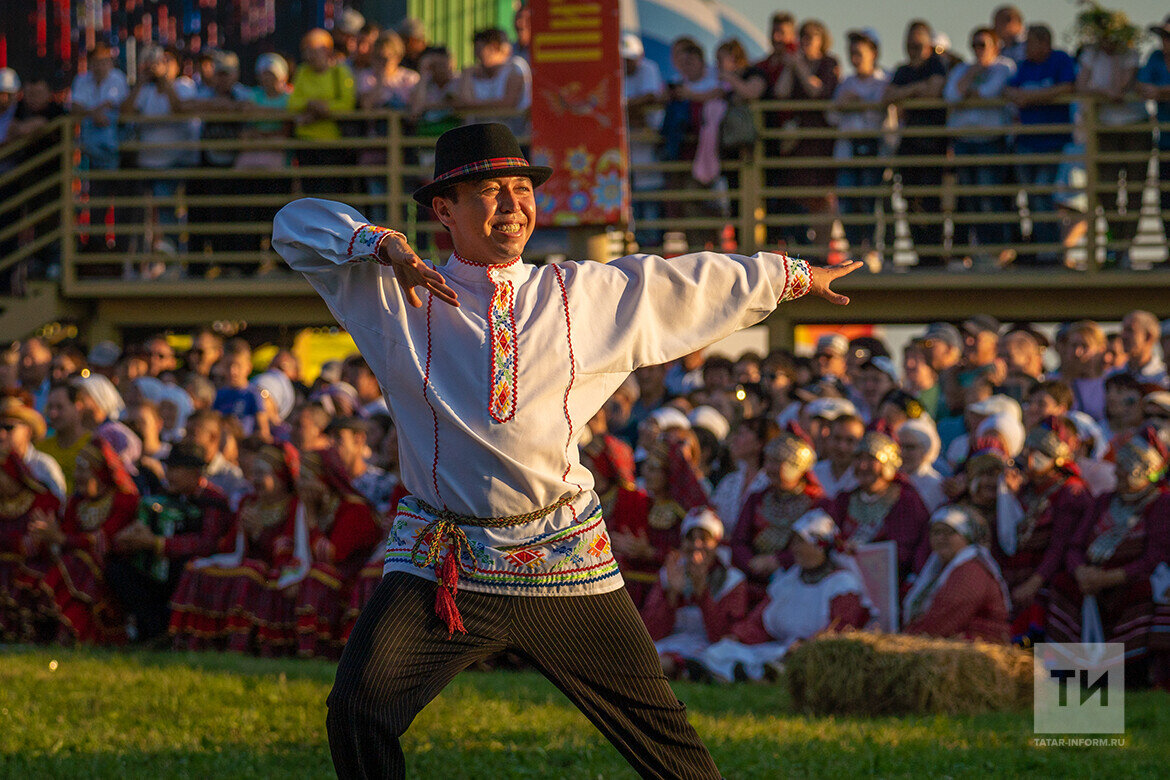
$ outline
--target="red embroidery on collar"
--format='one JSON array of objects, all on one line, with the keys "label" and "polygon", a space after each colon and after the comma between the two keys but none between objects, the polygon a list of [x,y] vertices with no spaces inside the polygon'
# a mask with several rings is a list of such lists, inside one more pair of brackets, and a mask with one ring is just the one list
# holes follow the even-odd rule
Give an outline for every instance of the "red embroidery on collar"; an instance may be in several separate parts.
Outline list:
[{"label": "red embroidery on collar", "polygon": [[505,263],[495,264],[490,264],[469,260],[460,256],[456,251],[453,256],[456,260],[466,265],[488,269],[495,268],[504,268],[512,266],[522,259],[518,256]]}]

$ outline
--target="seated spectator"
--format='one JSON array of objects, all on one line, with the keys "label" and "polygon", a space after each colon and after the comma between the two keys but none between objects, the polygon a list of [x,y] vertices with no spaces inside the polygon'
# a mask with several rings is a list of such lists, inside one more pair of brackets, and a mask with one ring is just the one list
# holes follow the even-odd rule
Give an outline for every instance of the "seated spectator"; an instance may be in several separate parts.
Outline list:
[{"label": "seated spectator", "polygon": [[1140,384],[1155,385],[1165,389],[1170,387],[1166,365],[1156,353],[1160,336],[1160,325],[1156,316],[1147,311],[1136,310],[1127,314],[1122,322],[1121,339],[1125,352],[1125,365],[1115,369],[1115,373],[1122,370],[1134,377]]},{"label": "seated spectator", "polygon": [[[28,587],[30,574],[37,573],[28,566],[28,559],[34,551],[29,529],[34,522],[42,523],[55,522],[60,510],[60,503],[49,487],[35,478],[24,460],[11,447],[0,451],[0,568],[0,639],[7,643],[55,639],[57,623],[43,618],[44,593]],[[47,567],[42,566],[39,573],[43,573]]]},{"label": "seated spectator", "polygon": [[[418,134],[430,137],[436,137],[458,125],[459,120],[453,112],[457,99],[457,92],[460,82],[453,58],[446,46],[433,46],[423,51],[418,64],[419,78],[411,92],[409,106],[410,115],[415,121],[415,130]],[[420,163],[426,168],[433,167],[433,149],[429,158],[420,158]]]},{"label": "seated spectator", "polygon": [[[1137,76],[1137,91],[1144,99],[1156,101],[1156,121],[1163,126],[1170,124],[1170,15],[1161,24],[1152,26],[1148,29],[1157,36],[1159,46],[1153,50]],[[1159,151],[1162,156],[1159,161],[1158,182],[1170,181],[1170,158],[1167,154],[1170,150],[1170,131],[1159,130]],[[1160,195],[1160,209],[1162,213],[1164,234],[1170,238],[1170,190],[1161,190]]]},{"label": "seated spectator", "polygon": [[869,432],[861,440],[855,454],[854,469],[858,482],[858,488],[838,495],[831,511],[844,539],[855,545],[890,540],[896,542],[899,578],[902,582],[926,560],[928,548],[927,527],[930,516],[921,498],[910,482],[897,471],[902,463],[897,443],[884,434]]},{"label": "seated spectator", "polygon": [[735,530],[730,542],[734,565],[746,574],[756,589],[762,589],[776,572],[791,565],[793,560],[789,548],[795,522],[810,510],[828,506],[821,488],[811,471],[816,459],[810,444],[790,432],[784,432],[767,444],[763,452],[762,468],[768,480],[768,486],[748,498],[736,523]]},{"label": "seated spectator", "polygon": [[[848,32],[849,56],[854,73],[840,82],[832,95],[836,107],[828,118],[842,132],[873,131],[873,136],[842,138],[835,142],[833,156],[837,159],[856,159],[877,158],[881,150],[881,132],[887,112],[871,107],[860,110],[850,104],[879,104],[891,77],[877,65],[881,38],[872,27]],[[876,211],[877,198],[874,194],[848,195],[851,188],[876,188],[881,186],[885,168],[872,164],[864,167],[838,169],[836,186],[844,192],[838,197],[839,213],[846,218],[842,223],[851,256],[866,259],[872,264],[875,254],[872,218]],[[855,222],[848,217],[866,218]]]},{"label": "seated spectator", "polygon": [[733,535],[736,525],[744,507],[750,497],[768,486],[768,475],[762,467],[764,449],[781,431],[774,421],[766,417],[756,417],[743,420],[736,427],[728,442],[728,457],[735,470],[728,473],[720,480],[711,496],[711,506],[720,518],[730,518],[722,523],[726,534]]},{"label": "seated spectator", "polygon": [[902,606],[903,632],[909,634],[1004,643],[1008,641],[1010,601],[1005,583],[994,560],[984,546],[988,531],[981,521],[960,507],[948,506],[935,512],[930,518],[929,531],[930,556],[922,567]]},{"label": "seated spectator", "polygon": [[352,485],[336,452],[326,450],[303,455],[298,493],[309,529],[313,564],[297,595],[296,608],[297,654],[303,657],[339,657],[341,647],[344,611],[359,573],[382,536],[374,508]]},{"label": "seated spectator", "polygon": [[500,122],[506,125],[518,136],[528,135],[528,124],[527,116],[506,116],[475,114],[477,110],[491,110],[505,112],[526,112],[532,104],[532,74],[524,60],[513,56],[512,47],[505,32],[498,28],[487,28],[476,32],[474,39],[475,65],[464,69],[460,77],[457,108],[467,112],[465,119],[466,123],[485,122]]},{"label": "seated spectator", "polygon": [[133,622],[127,633],[132,641],[149,642],[165,635],[169,620],[171,599],[188,561],[193,558],[212,554],[230,526],[232,514],[224,494],[204,478],[205,454],[195,443],[183,443],[173,447],[164,464],[166,472],[166,494],[142,497],[135,521],[114,535],[104,575],[119,607]]},{"label": "seated spectator", "polygon": [[902,389],[917,400],[927,415],[936,418],[948,411],[944,407],[941,382],[938,373],[932,365],[927,344],[928,339],[921,337],[911,340],[904,348],[902,367]]},{"label": "seated spectator", "polygon": [[853,378],[851,398],[858,409],[858,415],[872,424],[876,420],[881,402],[890,392],[898,387],[900,381],[894,364],[890,358],[883,355],[872,355],[861,362],[852,374]]},{"label": "seated spectator", "polygon": [[46,411],[47,423],[52,426],[54,433],[43,441],[40,448],[44,453],[54,459],[61,469],[67,494],[72,494],[74,486],[73,474],[78,455],[91,438],[91,434],[83,424],[83,414],[78,388],[70,383],[66,382],[54,385],[50,391]]},{"label": "seated spectator", "polygon": [[1106,419],[1104,424],[1105,434],[1110,439],[1110,451],[1114,453],[1119,445],[1142,425],[1143,417],[1141,407],[1141,402],[1144,395],[1144,388],[1134,377],[1126,373],[1113,374],[1105,380],[1105,393]]},{"label": "seated spectator", "polygon": [[295,639],[295,593],[310,568],[309,534],[303,512],[298,511],[295,489],[299,458],[290,445],[279,446],[255,442],[243,463],[251,489],[241,503],[235,522],[219,543],[224,552],[190,561],[173,596],[169,631],[177,649],[227,649],[241,653],[254,648],[267,657],[292,653]]},{"label": "seated spectator", "polygon": [[991,536],[991,549],[1000,567],[1012,600],[1012,636],[1043,637],[1048,585],[1063,566],[1066,546],[1092,502],[1075,461],[1076,429],[1072,423],[1062,417],[1048,417],[1030,430],[1021,457],[1023,471],[1013,469],[1006,471],[1006,495],[997,502],[996,525]]},{"label": "seated spectator", "polygon": [[681,528],[683,539],[680,549],[671,551],[641,610],[643,619],[657,649],[664,673],[671,678],[680,677],[688,664],[695,665],[710,645],[730,633],[732,627],[747,616],[749,604],[749,592],[744,574],[728,564],[725,548],[719,548],[724,528],[715,513],[705,506],[690,510],[684,519]]},{"label": "seated spectator", "polygon": [[[1154,613],[1150,577],[1157,565],[1170,557],[1170,497],[1159,483],[1167,469],[1167,450],[1156,429],[1147,428],[1132,436],[1116,453],[1117,490],[1096,499],[1068,544],[1064,570],[1053,581],[1047,628],[1048,642],[1083,642],[1083,615],[1095,608],[1104,633],[1097,641],[1125,643],[1126,664],[1131,672],[1148,656]],[[1132,684],[1146,684],[1144,669],[1141,679],[1130,678]]]},{"label": "seated spectator", "polygon": [[1072,392],[1064,382],[1057,380],[1039,382],[1025,398],[1022,406],[1023,412],[1022,420],[1026,430],[1031,430],[1047,417],[1064,417],[1072,410],[1073,396]]},{"label": "seated spectator", "polygon": [[318,403],[305,403],[291,414],[291,443],[302,453],[325,449],[330,445],[330,441],[325,432],[330,421],[330,414]]},{"label": "seated spectator", "polygon": [[944,477],[933,466],[940,456],[941,444],[934,421],[927,414],[916,418],[907,420],[898,428],[895,438],[899,447],[902,460],[900,471],[914,487],[928,510],[932,512],[948,501],[943,488]]},{"label": "seated spectator", "polygon": [[380,516],[392,510],[401,496],[396,495],[400,483],[397,477],[370,463],[369,458],[372,453],[368,443],[370,425],[368,421],[353,416],[333,419],[326,428],[326,432],[351,484],[374,508]]},{"label": "seated spectator", "polygon": [[[991,28],[978,28],[972,32],[970,44],[975,56],[975,62],[958,64],[949,74],[943,95],[950,104],[958,104],[950,109],[947,125],[952,128],[991,128],[1008,125],[1011,119],[1006,109],[998,106],[986,107],[970,107],[962,105],[966,101],[998,98],[1015,72],[1015,63],[999,54],[999,39]],[[975,243],[981,246],[1005,245],[1009,238],[1006,221],[1010,203],[1009,197],[1001,195],[965,195],[959,194],[957,214],[969,216],[976,214],[989,215],[979,222],[966,221],[956,224],[956,244],[968,243],[967,231],[973,228]],[[958,165],[956,173],[961,194],[963,187],[986,187],[1004,185],[1007,180],[1007,168],[1003,165],[976,160],[970,163]],[[1007,152],[1006,135],[979,135],[954,137],[953,148],[956,157],[1003,155]]]},{"label": "seated spectator", "polygon": [[51,566],[37,585],[52,597],[52,612],[59,622],[57,641],[67,645],[78,643],[110,644],[124,642],[124,616],[113,607],[103,573],[113,538],[123,529],[135,521],[139,500],[139,492],[119,454],[102,438],[93,438],[77,454],[75,486],[61,520],[48,516],[32,522],[29,527],[30,552],[53,559]]},{"label": "seated spectator", "polygon": [[226,437],[224,416],[213,410],[206,410],[192,414],[188,421],[185,441],[196,445],[205,458],[204,475],[207,481],[213,485],[226,496],[234,507],[243,496],[249,492],[250,488],[239,467],[231,462],[225,457],[223,448]]},{"label": "seated spectator", "polygon": [[853,465],[858,445],[865,433],[865,423],[860,417],[852,413],[837,415],[831,422],[825,449],[827,457],[819,461],[814,467],[813,472],[827,499],[835,500],[838,495],[854,489],[858,485]]},{"label": "seated spectator", "polygon": [[800,517],[793,526],[788,551],[796,564],[775,576],[767,587],[767,597],[742,621],[734,625],[727,636],[704,651],[700,662],[718,681],[774,679],[778,676],[782,659],[794,645],[823,633],[865,627],[877,613],[867,596],[859,571],[851,557],[834,551],[840,532],[830,516],[822,510],[813,510]]},{"label": "seated spectator", "polygon": [[65,479],[61,467],[53,457],[37,449],[34,443],[44,438],[47,428],[43,417],[17,397],[7,396],[0,400],[0,457],[4,457],[12,451],[25,462],[34,479],[47,487],[62,504],[67,496]]},{"label": "seated spectator", "polygon": [[[296,151],[301,166],[324,167],[344,166],[350,163],[350,150],[329,146],[316,146],[313,142],[339,139],[342,135],[340,126],[334,117],[337,113],[353,112],[356,102],[354,76],[346,64],[333,62],[333,39],[327,31],[317,28],[306,33],[301,42],[302,64],[297,68],[287,108],[296,115],[294,136],[307,143]],[[302,188],[306,194],[345,193],[347,189],[345,180],[328,174],[307,176],[302,179]]]},{"label": "seated spectator", "polygon": [[259,396],[248,380],[252,370],[252,354],[250,346],[243,339],[237,338],[226,343],[222,364],[224,372],[224,384],[217,391],[213,409],[223,415],[236,417],[244,427],[245,433],[251,433],[256,429],[257,417],[262,411]]},{"label": "seated spectator", "polygon": [[256,418],[257,422],[255,433],[262,440],[270,443],[290,441],[291,429],[286,422],[294,407],[296,394],[291,381],[284,373],[270,369],[254,377],[248,384],[259,398],[261,409]]},{"label": "seated spectator", "polygon": [[[1068,103],[1055,101],[1073,92],[1076,76],[1076,61],[1065,52],[1052,48],[1052,30],[1046,25],[1035,24],[1028,27],[1024,58],[1020,59],[1005,51],[1002,55],[1016,60],[1017,70],[1002,95],[1018,107],[1019,123],[1023,125],[1071,125],[1071,108]],[[1056,212],[1054,193],[1026,190],[1029,214],[1032,221],[1031,243],[1041,245],[1060,244],[1059,216]],[[1044,133],[1021,133],[1015,137],[1015,152],[1023,154],[1055,154],[1073,141],[1069,132]],[[1057,182],[1058,163],[1018,163],[1015,168],[1017,182],[1025,186],[1050,187]],[[1057,247],[1046,247],[1023,259],[1049,266],[1060,261],[1060,255]]]},{"label": "seated spectator", "polygon": [[1060,360],[1058,375],[1070,388],[1074,397],[1073,410],[1087,413],[1095,420],[1105,420],[1104,368],[1103,361],[1106,341],[1104,333],[1098,324],[1089,320],[1082,320],[1070,324],[1058,332],[1056,347]]}]

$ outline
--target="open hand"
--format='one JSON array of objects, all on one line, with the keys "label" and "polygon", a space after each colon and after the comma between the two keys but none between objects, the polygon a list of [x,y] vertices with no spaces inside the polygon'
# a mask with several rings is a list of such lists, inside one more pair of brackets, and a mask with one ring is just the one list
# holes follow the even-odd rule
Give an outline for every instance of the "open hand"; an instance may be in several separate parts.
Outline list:
[{"label": "open hand", "polygon": [[815,295],[824,299],[831,303],[839,305],[847,305],[850,299],[846,296],[835,292],[830,289],[831,283],[837,279],[861,268],[865,265],[860,261],[855,261],[847,264],[833,267],[818,267],[809,265],[811,287],[810,285],[809,295]]},{"label": "open hand", "polygon": [[441,274],[421,260],[411,248],[405,238],[397,235],[390,235],[379,244],[378,251],[379,260],[391,266],[409,304],[416,308],[422,307],[422,303],[414,288],[420,286],[426,289],[442,301],[454,306],[459,307],[457,295],[447,284]]}]

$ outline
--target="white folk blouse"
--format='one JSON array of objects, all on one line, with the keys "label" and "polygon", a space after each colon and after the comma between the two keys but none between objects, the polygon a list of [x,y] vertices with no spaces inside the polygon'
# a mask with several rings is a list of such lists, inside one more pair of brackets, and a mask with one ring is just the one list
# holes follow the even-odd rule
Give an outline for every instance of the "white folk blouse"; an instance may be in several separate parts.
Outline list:
[{"label": "white folk blouse", "polygon": [[300,199],[284,207],[275,218],[273,246],[293,269],[303,273],[352,337],[379,381],[398,430],[401,477],[411,496],[402,501],[388,540],[384,571],[404,571],[435,580],[437,574],[422,561],[430,536],[424,530],[433,519],[420,502],[478,518],[524,514],[576,495],[573,501],[538,520],[504,528],[463,527],[471,548],[460,557],[459,586],[469,590],[518,595],[576,595],[609,592],[622,586],[589,471],[579,461],[578,442],[586,423],[634,369],[681,357],[766,317],[778,303],[807,294],[811,280],[806,262],[765,252],[751,257],[703,252],[670,259],[645,255],[627,256],[611,263],[566,262],[538,267],[518,259],[492,267],[452,256],[440,270],[462,305],[453,307],[420,290],[421,309],[407,304],[391,268],[370,261],[388,229],[373,226],[348,205],[316,199]]}]

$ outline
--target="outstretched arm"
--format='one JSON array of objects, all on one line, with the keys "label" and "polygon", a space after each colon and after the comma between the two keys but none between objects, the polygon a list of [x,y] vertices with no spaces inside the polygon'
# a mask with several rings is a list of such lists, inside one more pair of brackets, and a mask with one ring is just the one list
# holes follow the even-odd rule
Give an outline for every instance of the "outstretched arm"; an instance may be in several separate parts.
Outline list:
[{"label": "outstretched arm", "polygon": [[831,283],[837,279],[853,272],[864,265],[861,261],[854,261],[844,265],[833,267],[822,267],[808,266],[811,280],[808,294],[820,297],[831,303],[839,305],[847,305],[850,300],[847,296],[838,293],[830,289]]}]

